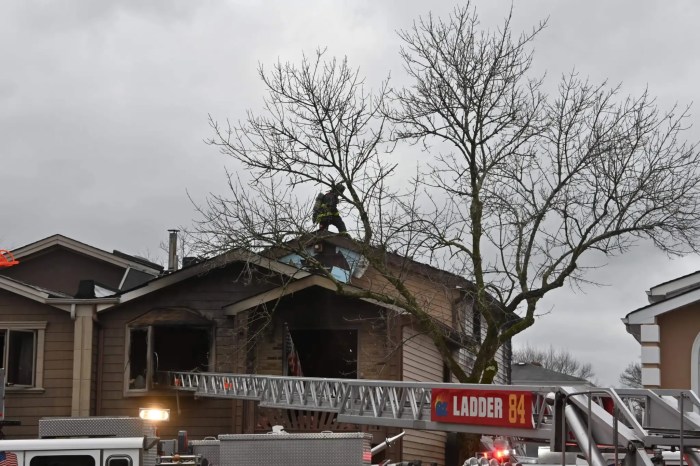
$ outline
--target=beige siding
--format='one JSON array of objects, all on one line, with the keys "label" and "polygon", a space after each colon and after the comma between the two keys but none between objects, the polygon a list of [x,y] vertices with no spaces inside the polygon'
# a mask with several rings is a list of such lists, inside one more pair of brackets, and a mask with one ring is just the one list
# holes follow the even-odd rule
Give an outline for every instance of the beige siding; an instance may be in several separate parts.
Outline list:
[{"label": "beige siding", "polygon": [[[408,381],[433,382],[443,382],[443,363],[440,355],[428,336],[419,334],[413,328],[406,326],[403,330],[404,345],[402,350],[403,356],[403,380]],[[445,446],[446,434],[442,432],[413,430],[407,429],[403,441],[402,459],[406,461],[419,459],[425,462],[434,462],[440,465],[445,465]]]},{"label": "beige siding", "polygon": [[[454,325],[452,301],[458,296],[455,288],[442,283],[417,274],[401,276],[397,270],[396,272],[402,279],[403,283],[416,299],[421,306],[431,315],[450,327]],[[365,288],[391,296],[400,296],[397,290],[371,267],[361,279],[353,278],[352,285]]]},{"label": "beige siding", "polygon": [[[502,345],[498,350],[495,358],[499,368],[498,373],[494,379],[494,383],[501,384],[506,384],[510,383],[509,375],[510,359],[510,343]],[[461,303],[464,321],[463,328],[464,333],[476,337],[475,333],[476,329],[474,326],[474,311],[471,305],[466,302]],[[459,362],[469,372],[473,366],[475,356],[466,349],[461,349],[459,353]],[[486,324],[482,317],[481,322],[481,330],[478,338],[479,342],[483,341],[487,331]],[[454,378],[453,382],[458,382]]]},{"label": "beige siding", "polygon": [[700,332],[700,320],[698,316],[699,304],[692,304],[661,315],[657,319],[660,329],[660,374],[661,388],[668,389],[691,389],[691,349],[695,339]]},{"label": "beige siding", "polygon": [[508,375],[508,371],[510,362],[510,358],[507,356],[510,352],[510,346],[504,345],[500,347],[496,354],[496,360],[499,368],[498,373],[493,383],[500,384],[506,384],[510,383]]},{"label": "beige siding", "polygon": [[43,360],[43,392],[39,391],[7,388],[5,400],[5,417],[9,420],[17,420],[21,422],[21,426],[5,426],[2,432],[9,438],[26,438],[37,437],[38,418],[46,416],[69,416],[71,412],[72,388],[73,334],[73,323],[68,313],[40,303],[0,290],[0,321],[7,322],[19,321],[26,322],[31,321],[46,322]]}]

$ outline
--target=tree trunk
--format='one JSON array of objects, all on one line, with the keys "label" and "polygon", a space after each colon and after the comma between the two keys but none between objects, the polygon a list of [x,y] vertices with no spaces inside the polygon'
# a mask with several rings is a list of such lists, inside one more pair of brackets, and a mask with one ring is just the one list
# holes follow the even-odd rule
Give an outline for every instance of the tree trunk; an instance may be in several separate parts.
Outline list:
[{"label": "tree trunk", "polygon": [[472,457],[478,457],[478,455],[481,450],[481,435],[479,434],[457,433],[457,443],[459,447],[459,462],[456,464],[460,466],[464,464],[466,460]]}]

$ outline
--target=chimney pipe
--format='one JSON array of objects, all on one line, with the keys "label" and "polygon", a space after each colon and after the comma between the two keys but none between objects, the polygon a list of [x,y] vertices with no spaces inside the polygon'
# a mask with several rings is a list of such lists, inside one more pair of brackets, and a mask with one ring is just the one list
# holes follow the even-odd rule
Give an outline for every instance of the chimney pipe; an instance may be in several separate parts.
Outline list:
[{"label": "chimney pipe", "polygon": [[179,230],[174,229],[169,230],[169,237],[168,260],[168,272],[173,272],[177,270],[178,266],[178,257],[177,253],[178,241],[178,234]]}]

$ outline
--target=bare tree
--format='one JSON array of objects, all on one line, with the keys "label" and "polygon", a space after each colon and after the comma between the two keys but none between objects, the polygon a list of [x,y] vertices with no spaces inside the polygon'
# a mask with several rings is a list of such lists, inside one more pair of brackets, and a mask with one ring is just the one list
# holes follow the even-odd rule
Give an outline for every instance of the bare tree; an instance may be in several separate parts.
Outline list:
[{"label": "bare tree", "polygon": [[[453,269],[474,280],[474,307],[487,321],[487,330],[468,381],[477,381],[501,344],[534,324],[538,303],[547,293],[568,283],[577,284],[584,280],[584,261],[623,253],[644,238],[671,255],[698,250],[699,214],[698,146],[682,142],[682,132],[688,125],[687,111],[675,108],[663,113],[647,93],[634,97],[621,97],[619,87],[592,83],[574,73],[563,76],[554,95],[543,94],[543,78],[531,76],[531,43],[544,25],[517,37],[512,37],[509,16],[497,31],[480,31],[477,13],[468,5],[456,8],[445,21],[428,15],[400,34],[405,44],[401,53],[412,84],[394,95],[396,107],[391,114],[401,139],[422,144],[426,151],[424,187],[447,206],[421,223],[424,245],[434,255],[441,252],[451,258]],[[513,311],[523,318],[512,326],[502,320]],[[493,296],[504,313],[494,313],[487,296]]]},{"label": "bare tree", "polygon": [[619,382],[624,386],[632,388],[643,388],[641,377],[641,364],[637,362],[632,362],[626,367],[619,377]]},{"label": "bare tree", "polygon": [[538,348],[527,345],[527,346],[513,351],[512,356],[513,363],[536,363],[547,369],[568,375],[591,381],[595,378],[595,374],[590,363],[582,363],[569,352],[563,349],[556,349],[551,346],[547,349]]},{"label": "bare tree", "polygon": [[[242,165],[244,171],[229,175],[231,192],[210,198],[195,229],[198,249],[209,253],[236,247],[252,249],[289,248],[311,231],[309,190],[330,187],[339,182],[348,186],[342,200],[356,222],[351,231],[368,262],[387,282],[386,290],[353,290],[334,280],[338,293],[370,298],[406,309],[432,338],[451,372],[462,382],[493,382],[496,351],[515,335],[534,324],[539,301],[552,290],[586,280],[584,260],[620,254],[644,238],[671,255],[697,250],[700,223],[698,150],[682,141],[688,113],[682,110],[661,111],[651,96],[623,97],[618,87],[591,83],[574,73],[562,77],[557,92],[550,96],[543,92],[543,78],[531,76],[532,43],[543,26],[513,38],[509,16],[497,31],[480,30],[477,15],[468,3],[443,20],[431,16],[417,20],[411,29],[400,33],[405,70],[413,82],[403,90],[390,91],[386,83],[374,94],[367,93],[360,75],[343,60],[328,59],[322,51],[296,65],[280,62],[270,70],[259,69],[267,91],[264,110],[241,123],[222,125],[211,119],[214,135],[210,142]],[[474,283],[467,291],[474,310],[483,317],[483,338],[475,348],[476,362],[466,370],[460,366],[424,304],[386,262],[386,250],[445,269]],[[400,158],[390,152],[395,143],[404,151],[415,145],[426,149],[410,181],[396,172]],[[324,270],[308,255],[303,258],[320,273]]]}]

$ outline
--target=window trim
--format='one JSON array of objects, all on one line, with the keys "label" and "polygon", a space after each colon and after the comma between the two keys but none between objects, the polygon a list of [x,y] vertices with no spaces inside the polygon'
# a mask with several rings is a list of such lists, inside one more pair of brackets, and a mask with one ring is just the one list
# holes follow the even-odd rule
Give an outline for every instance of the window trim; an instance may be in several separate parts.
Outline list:
[{"label": "window trim", "polygon": [[[694,339],[693,343],[691,347],[691,365],[690,369],[691,379],[691,389],[697,393],[700,388],[700,332],[698,332]],[[641,361],[644,363],[644,360]]]},{"label": "window trim", "polygon": [[[161,389],[156,389],[152,388],[153,365],[153,360],[150,356],[153,352],[153,327],[172,327],[176,326],[169,323],[165,323],[161,325],[140,325],[138,324],[125,326],[125,346],[124,351],[125,365],[123,385],[123,393],[124,397],[145,396],[165,392]],[[149,356],[146,361],[147,369],[146,388],[129,388],[129,380],[131,372],[131,362],[130,358],[131,338],[132,330],[137,330],[140,329],[147,329],[147,353]],[[198,322],[196,326],[202,328],[208,328],[209,332],[210,347],[208,364],[210,370],[215,367],[216,357],[216,325],[205,326]]]},{"label": "window trim", "polygon": [[103,463],[107,466],[110,466],[110,461],[113,460],[126,459],[128,463],[128,466],[132,466],[133,464],[133,459],[130,455],[121,453],[117,454],[114,454],[110,455],[105,459],[105,463]]},{"label": "window trim", "polygon": [[[9,330],[32,331],[35,333],[33,369],[33,385],[6,386],[5,390],[9,392],[20,391],[43,391],[44,354],[45,350],[45,334],[48,321],[0,321],[0,330]],[[6,345],[10,342],[8,338]]]},{"label": "window trim", "polygon": [[[135,326],[126,325],[125,358],[124,386],[123,387],[125,395],[146,394],[150,391],[148,376],[146,382],[146,387],[142,389],[132,388],[129,387],[129,381],[131,373],[131,362],[130,355],[132,330],[146,329],[147,333],[147,354],[150,354],[152,350],[152,330],[150,325],[146,326],[133,325]],[[152,372],[151,363],[151,359],[149,356],[146,361],[147,367],[147,375]]]}]

